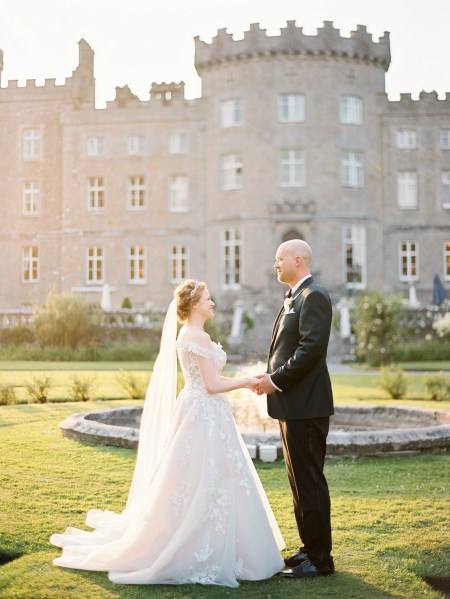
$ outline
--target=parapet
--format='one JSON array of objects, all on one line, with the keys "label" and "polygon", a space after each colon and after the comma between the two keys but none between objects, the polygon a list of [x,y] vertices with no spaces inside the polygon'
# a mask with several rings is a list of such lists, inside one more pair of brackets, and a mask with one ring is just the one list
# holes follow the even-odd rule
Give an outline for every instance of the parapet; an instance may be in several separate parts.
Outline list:
[{"label": "parapet", "polygon": [[403,114],[407,113],[422,114],[427,114],[431,113],[436,114],[449,114],[450,110],[450,93],[446,93],[444,99],[439,99],[436,91],[427,92],[421,91],[418,99],[413,99],[411,93],[400,93],[400,100],[390,100],[387,102],[389,114]]},{"label": "parapet", "polygon": [[173,82],[169,83],[164,82],[158,83],[153,82],[151,85],[150,95],[150,99],[157,99],[162,100],[165,102],[169,102],[175,99],[184,99],[184,91],[185,83],[182,81],[178,83]]},{"label": "parapet", "polygon": [[[27,79],[21,86],[17,80],[9,80],[6,87],[0,88],[0,101],[8,102],[23,101],[61,101],[80,100],[94,103],[94,80],[93,76],[94,56],[94,52],[85,39],[79,40],[79,61],[77,66],[71,77],[65,79],[58,85],[55,78],[46,79],[41,82],[35,79]],[[0,77],[3,65],[3,53],[0,49]]]},{"label": "parapet", "polygon": [[356,30],[351,32],[350,37],[341,37],[339,29],[335,29],[332,22],[325,21],[323,27],[317,30],[317,35],[305,35],[300,27],[296,27],[295,21],[287,21],[286,27],[282,28],[279,36],[268,36],[265,29],[260,28],[258,23],[250,25],[250,29],[245,32],[243,40],[234,40],[232,35],[224,29],[218,30],[217,34],[210,43],[203,42],[197,35],[195,39],[195,65],[199,75],[202,69],[208,68],[232,61],[258,57],[281,55],[319,55],[337,57],[343,57],[372,62],[383,67],[386,72],[390,63],[390,48],[389,33],[385,32],[378,42],[373,41],[372,35],[368,33],[365,26],[358,25]]}]

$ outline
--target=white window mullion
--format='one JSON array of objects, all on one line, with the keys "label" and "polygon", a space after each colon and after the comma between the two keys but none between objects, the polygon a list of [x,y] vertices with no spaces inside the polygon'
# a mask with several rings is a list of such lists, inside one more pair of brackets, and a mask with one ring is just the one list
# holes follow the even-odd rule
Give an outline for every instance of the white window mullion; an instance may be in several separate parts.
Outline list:
[{"label": "white window mullion", "polygon": [[418,243],[414,241],[401,241],[399,245],[399,281],[410,282],[417,281],[419,277],[418,261],[419,257],[419,250]]}]

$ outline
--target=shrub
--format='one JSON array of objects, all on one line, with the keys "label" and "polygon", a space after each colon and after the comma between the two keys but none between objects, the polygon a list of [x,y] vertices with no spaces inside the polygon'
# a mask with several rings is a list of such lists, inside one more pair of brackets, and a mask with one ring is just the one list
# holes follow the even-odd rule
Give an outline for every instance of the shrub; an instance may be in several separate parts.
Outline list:
[{"label": "shrub", "polygon": [[48,399],[48,392],[52,386],[51,380],[47,375],[42,377],[34,377],[31,383],[26,384],[25,387],[26,390],[32,400],[39,403],[46,403]]},{"label": "shrub", "polygon": [[0,330],[0,342],[4,345],[12,346],[25,344],[26,343],[31,343],[35,341],[35,337],[34,333],[32,329],[22,325],[20,325],[10,328],[4,328]]},{"label": "shrub", "polygon": [[407,386],[407,377],[401,369],[392,367],[385,367],[380,369],[380,376],[379,385],[384,390],[394,399],[401,399],[406,394]]},{"label": "shrub", "polygon": [[393,348],[392,355],[393,362],[424,361],[431,361],[450,360],[450,344],[437,339],[434,340],[404,343],[399,343]]},{"label": "shrub", "polygon": [[442,372],[424,376],[424,383],[428,393],[429,399],[437,401],[441,401],[450,399],[450,376],[444,374]]},{"label": "shrub", "polygon": [[362,296],[357,298],[352,309],[352,321],[354,326],[355,340],[355,354],[359,360],[375,365],[390,363],[393,349],[398,338],[398,323],[402,305],[400,297],[394,296],[387,298],[377,291],[372,291]]},{"label": "shrub", "polygon": [[126,395],[132,399],[139,399],[145,397],[146,392],[146,388],[142,380],[137,377],[136,375],[131,372],[127,372],[120,370],[116,377],[119,384],[122,389],[126,394]]},{"label": "shrub", "polygon": [[38,343],[43,347],[50,346],[56,346],[61,347],[68,346],[74,348],[78,346],[82,341],[88,340],[92,333],[92,318],[87,305],[84,301],[70,293],[66,293],[59,295],[53,292],[50,292],[43,310],[36,312],[34,318],[35,328],[35,332]]},{"label": "shrub", "polygon": [[14,385],[8,383],[0,384],[0,405],[9,405],[13,404],[17,402],[17,398],[15,390]]},{"label": "shrub", "polygon": [[74,401],[88,401],[91,397],[91,393],[94,382],[92,378],[86,377],[82,378],[74,374],[69,390],[70,398]]},{"label": "shrub", "polygon": [[129,297],[125,297],[122,302],[121,307],[123,309],[130,309],[132,308],[132,304],[130,299]]}]

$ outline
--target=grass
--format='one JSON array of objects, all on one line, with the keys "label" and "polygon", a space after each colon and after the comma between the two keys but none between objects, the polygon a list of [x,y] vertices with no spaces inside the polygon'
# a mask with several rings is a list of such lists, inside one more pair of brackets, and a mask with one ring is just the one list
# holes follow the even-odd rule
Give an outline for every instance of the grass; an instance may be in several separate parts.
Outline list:
[{"label": "grass", "polygon": [[[253,599],[304,596],[313,599],[359,599],[439,597],[423,580],[423,576],[444,576],[450,569],[449,548],[444,545],[449,524],[448,456],[424,454],[410,457],[401,457],[327,460],[326,469],[332,498],[334,542],[334,551],[337,573],[332,577],[307,581],[290,581],[276,577],[268,581],[242,584],[237,590],[189,585],[181,587],[161,586],[118,586],[109,582],[105,574],[55,568],[51,562],[60,552],[48,544],[48,536],[70,525],[83,527],[85,513],[91,506],[121,511],[125,504],[135,456],[131,450],[82,444],[63,438],[57,424],[78,409],[78,404],[60,404],[5,406],[0,408],[0,426],[2,445],[0,480],[0,556],[22,556],[0,567],[0,598],[104,599],[108,598],[217,599],[233,596]],[[256,463],[259,473],[285,538],[288,553],[298,548],[290,497],[283,462],[272,464]],[[102,403],[102,405],[134,405],[135,401],[119,401]],[[87,410],[96,409],[96,402],[84,404]]]}]

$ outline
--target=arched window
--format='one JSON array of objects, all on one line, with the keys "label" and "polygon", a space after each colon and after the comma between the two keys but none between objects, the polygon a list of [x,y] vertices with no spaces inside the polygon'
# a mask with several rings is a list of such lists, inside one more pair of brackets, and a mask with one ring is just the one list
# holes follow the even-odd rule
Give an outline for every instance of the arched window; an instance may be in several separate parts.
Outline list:
[{"label": "arched window", "polygon": [[295,239],[299,239],[303,240],[304,238],[303,236],[298,230],[294,229],[290,229],[284,234],[282,238],[283,242],[284,242]]}]

